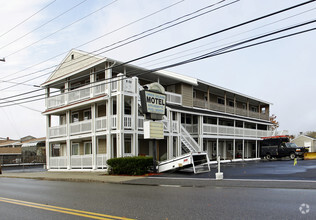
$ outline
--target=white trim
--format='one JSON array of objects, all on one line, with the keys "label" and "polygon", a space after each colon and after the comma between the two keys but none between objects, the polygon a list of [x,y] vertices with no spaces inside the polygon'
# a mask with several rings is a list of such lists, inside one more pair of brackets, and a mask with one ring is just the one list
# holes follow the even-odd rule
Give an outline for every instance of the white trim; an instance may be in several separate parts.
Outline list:
[{"label": "white trim", "polygon": [[[219,112],[218,113],[224,114],[228,114],[229,116],[216,115],[201,113],[197,113],[193,111],[187,111],[174,108],[169,107],[165,107],[170,109],[170,111],[183,113],[188,114],[199,115],[212,117],[221,118],[236,120],[247,122],[260,124],[265,125],[272,125],[272,123],[263,122],[259,121],[253,121],[246,119],[241,118],[237,118],[236,115],[231,115],[236,117],[230,117],[231,114],[227,113]],[[211,113],[217,112],[215,111],[208,110],[206,109],[201,109],[204,111],[208,111]],[[192,109],[202,110],[200,109],[202,108],[197,108],[193,107]],[[252,119],[255,120],[261,120],[259,119]],[[241,116],[239,117],[243,117],[245,116]],[[250,117],[246,117],[244,118],[248,118]]]}]

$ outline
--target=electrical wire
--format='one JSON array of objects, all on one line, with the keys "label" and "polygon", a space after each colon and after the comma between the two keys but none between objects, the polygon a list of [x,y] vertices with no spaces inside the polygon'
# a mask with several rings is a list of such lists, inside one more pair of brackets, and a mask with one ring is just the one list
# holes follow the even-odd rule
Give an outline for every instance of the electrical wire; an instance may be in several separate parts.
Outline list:
[{"label": "electrical wire", "polygon": [[[208,58],[224,54],[251,47],[278,40],[286,38],[305,33],[316,30],[316,27],[307,29],[305,30],[299,31],[270,39],[259,42],[244,46],[232,49],[234,48],[232,47],[236,47],[241,45],[247,43],[266,37],[280,33],[286,31],[306,25],[311,24],[316,22],[316,18],[315,20],[310,21],[302,24],[296,25],[286,28],[256,37],[252,38],[248,40],[237,43],[208,53],[183,61],[153,69],[145,71],[142,72],[131,76],[140,76],[146,74],[173,67],[183,65],[194,62],[202,60]],[[110,80],[106,79],[107,82],[103,83],[106,84],[111,83],[122,80],[123,79]],[[36,101],[43,99],[44,98],[38,98],[40,99],[35,99],[30,101],[26,101],[18,103],[19,104]],[[15,104],[7,104],[9,105],[0,106],[1,107],[5,107],[13,105],[17,105]],[[100,86],[98,85],[94,85],[90,88],[97,86]],[[11,100],[7,102],[13,102]],[[79,90],[81,89],[77,90],[75,91],[81,91]],[[26,100],[24,99],[19,99],[22,100]],[[20,101],[18,100],[13,100],[16,101]],[[0,103],[0,104],[4,104],[5,103]],[[35,97],[31,97],[29,98],[33,98]],[[34,96],[37,97],[39,96]]]},{"label": "electrical wire", "polygon": [[113,0],[113,1],[92,12],[85,16],[71,23],[70,24],[63,27],[38,40],[18,50],[14,52],[9,54],[10,55],[5,56],[6,58],[18,53],[38,43],[47,38],[52,36],[57,33],[79,22],[94,14],[107,7],[118,1],[119,0]]},{"label": "electrical wire", "polygon": [[0,38],[5,35],[12,31],[13,30],[27,21],[42,11],[48,7],[56,1],[57,0],[54,0],[48,4],[33,14],[17,24],[11,28],[7,31],[0,35]]},{"label": "electrical wire", "polygon": [[84,0],[82,1],[69,9],[68,9],[57,16],[53,18],[41,25],[34,29],[19,37],[7,44],[1,47],[0,48],[1,49],[2,49],[18,41],[28,35],[34,32],[44,26],[55,20],[65,14],[69,12],[77,7],[87,1],[88,0]]},{"label": "electrical wire", "polygon": [[[95,55],[100,55],[104,53],[118,48],[134,42],[143,38],[167,29],[175,26],[193,19],[200,16],[204,15],[204,14],[212,12],[212,11],[220,9],[220,8],[229,6],[229,5],[237,2],[241,0],[235,0],[235,1],[219,7],[208,11],[203,13],[187,19],[166,27],[157,31],[153,32],[149,34],[130,41],[115,47],[99,53],[95,54],[94,53],[99,51],[103,49],[105,49],[128,40],[134,38],[143,34],[159,28],[184,18],[192,15],[206,9],[214,6],[226,0],[222,0],[222,1],[207,6],[194,12],[185,15],[168,22],[162,24],[155,27],[134,35],[125,39],[106,46],[99,49],[91,52],[86,55],[84,55],[77,57],[77,59],[81,58],[81,57],[90,55],[97,56]],[[81,62],[92,58],[89,56],[89,57],[83,60],[77,61],[63,67],[60,69],[66,68],[70,66],[75,65]],[[52,72],[49,72],[39,76],[40,77],[47,75],[54,72],[55,71],[50,71]],[[15,86],[9,86],[11,87],[6,87],[0,90],[1,91],[14,87]],[[25,81],[26,82],[30,81],[34,79],[38,79],[38,77],[36,77],[29,80]],[[23,77],[28,76],[33,74],[27,74],[29,75],[24,75]],[[22,77],[18,77],[16,78],[10,80],[13,80],[18,78],[22,78]],[[69,62],[71,61],[69,61],[62,63],[64,64]]]},{"label": "electrical wire", "polygon": [[[86,45],[104,37],[109,35],[138,22],[143,20],[156,14],[172,7],[184,1],[185,0],[181,0],[164,8],[158,10],[152,13],[140,18],[133,21],[120,27],[95,38],[87,42],[77,46],[74,48],[78,48]],[[28,67],[24,69],[0,78],[1,79],[7,78],[9,76],[15,75],[26,70],[34,67],[39,65],[56,58],[69,52],[69,50],[68,50],[49,58],[48,59],[41,62]],[[31,75],[53,68],[57,67],[59,65],[56,65],[49,67],[32,73],[28,75]],[[23,76],[22,77],[18,77],[10,80],[13,80],[18,78],[22,78]]]},{"label": "electrical wire", "polygon": [[[161,50],[135,59],[129,61],[124,63],[122,63],[114,67],[121,66],[122,66],[132,62],[138,60],[148,57],[161,52],[161,51],[165,51],[171,49],[169,48],[174,48],[178,46],[179,45],[183,45],[189,43],[187,42],[192,42],[197,40],[195,39],[200,39],[205,37],[206,36],[212,36],[216,34],[216,33],[220,33],[224,31],[225,30],[229,30],[233,28],[234,27],[239,27],[245,24],[246,24],[268,17],[281,13],[285,11],[290,10],[297,7],[313,2],[314,1],[310,1],[303,3],[284,9],[280,10],[276,12],[271,13],[267,15],[262,16],[258,18],[253,19],[231,27],[206,35],[203,36],[177,45]],[[107,69],[102,69],[105,70]]]}]

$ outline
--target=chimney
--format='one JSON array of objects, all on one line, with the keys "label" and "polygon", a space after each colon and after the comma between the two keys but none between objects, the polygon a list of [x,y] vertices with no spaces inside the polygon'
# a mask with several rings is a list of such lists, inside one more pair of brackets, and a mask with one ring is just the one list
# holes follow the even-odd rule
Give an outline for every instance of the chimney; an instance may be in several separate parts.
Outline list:
[{"label": "chimney", "polygon": [[299,132],[299,135],[303,135],[303,132]]},{"label": "chimney", "polygon": [[8,136],[7,139],[8,142],[10,140]]}]

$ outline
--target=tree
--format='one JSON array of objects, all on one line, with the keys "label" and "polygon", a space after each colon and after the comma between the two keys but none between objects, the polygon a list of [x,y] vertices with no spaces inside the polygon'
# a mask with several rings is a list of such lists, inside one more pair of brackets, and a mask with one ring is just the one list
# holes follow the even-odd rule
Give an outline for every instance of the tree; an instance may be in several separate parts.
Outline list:
[{"label": "tree", "polygon": [[277,116],[273,114],[269,117],[269,119],[272,124],[271,128],[273,131],[277,129],[279,126],[279,122],[276,120]]},{"label": "tree", "polygon": [[309,131],[305,132],[305,135],[313,138],[316,138],[316,131]]}]

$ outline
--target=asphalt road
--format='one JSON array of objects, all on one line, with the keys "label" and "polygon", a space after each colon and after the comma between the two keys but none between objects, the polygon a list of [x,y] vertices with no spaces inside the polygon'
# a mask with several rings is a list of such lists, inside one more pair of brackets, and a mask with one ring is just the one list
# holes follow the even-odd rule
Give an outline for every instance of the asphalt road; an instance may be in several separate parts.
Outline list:
[{"label": "asphalt road", "polygon": [[[201,187],[197,188],[191,187],[145,186],[114,184],[90,183],[64,182],[0,178],[0,213],[1,219],[84,219],[87,217],[73,215],[78,211],[68,211],[71,213],[61,213],[55,210],[46,210],[40,205],[25,206],[25,202],[30,202],[47,205],[61,207],[98,213],[114,216],[136,219],[225,219],[313,219],[316,215],[316,190],[276,189],[225,187]],[[309,204],[309,212],[306,214],[302,214],[299,209],[302,204]],[[93,214],[87,214],[88,219],[92,219]],[[8,203],[13,201],[7,199],[15,199],[14,203]],[[116,218],[106,218],[109,219],[118,219]]]},{"label": "asphalt road", "polygon": [[[297,160],[297,164],[294,166],[293,160],[275,160],[271,161],[262,160],[258,161],[253,161],[221,164],[221,171],[224,175],[224,179],[252,179],[275,180],[316,180],[316,160]],[[158,175],[158,177],[191,178],[215,178],[215,174],[217,171],[217,165],[211,165],[211,172],[205,173],[195,174],[194,175],[190,169],[179,171],[172,171],[164,174]]]}]

